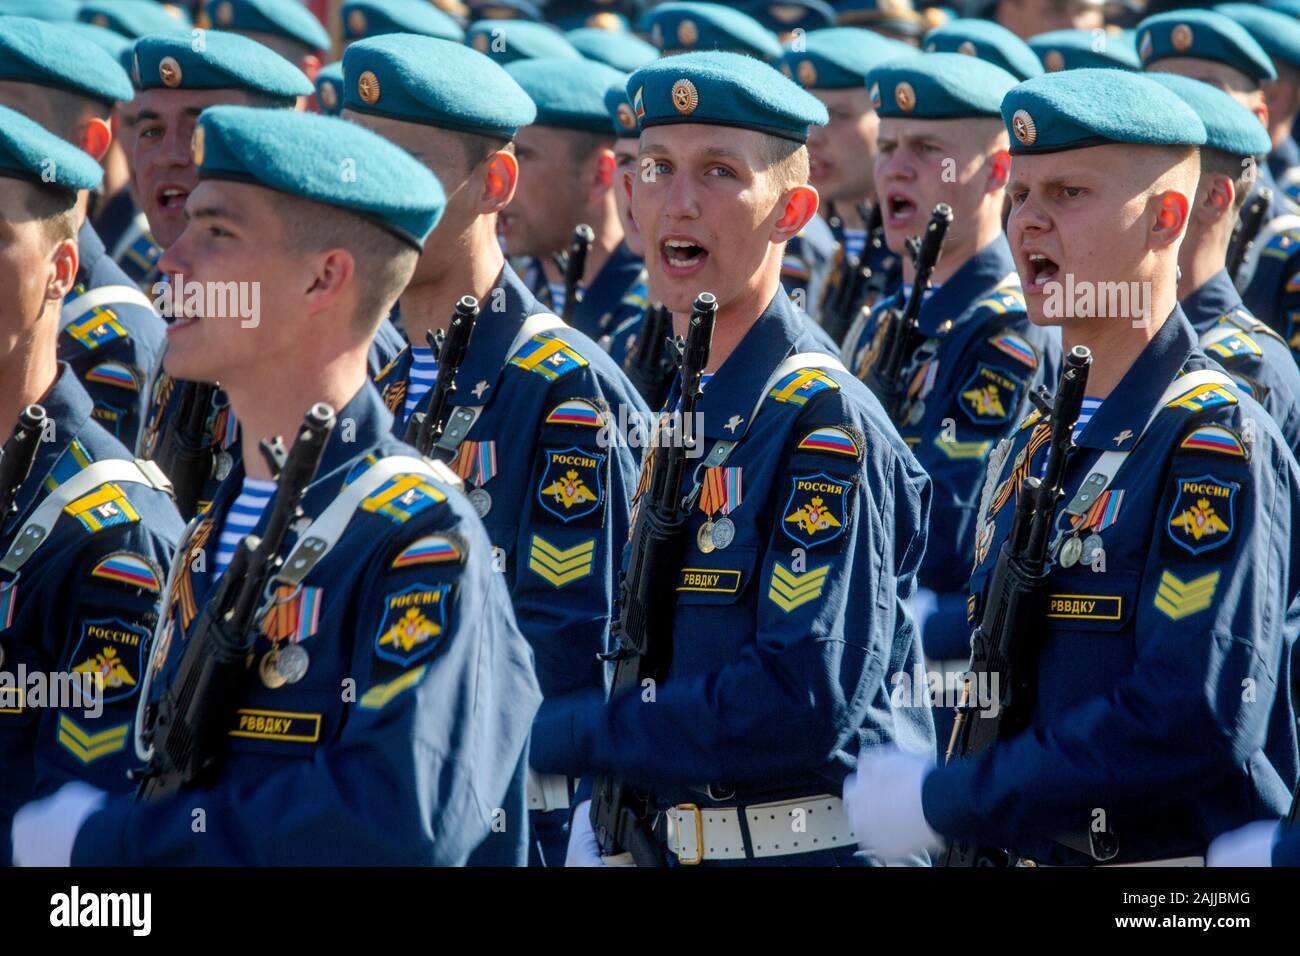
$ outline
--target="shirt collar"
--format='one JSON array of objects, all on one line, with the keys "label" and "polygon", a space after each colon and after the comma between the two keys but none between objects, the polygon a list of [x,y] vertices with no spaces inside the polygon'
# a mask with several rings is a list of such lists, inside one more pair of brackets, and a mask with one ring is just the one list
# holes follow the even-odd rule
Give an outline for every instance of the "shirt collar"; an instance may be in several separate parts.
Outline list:
[{"label": "shirt collar", "polygon": [[[948,333],[962,316],[969,312],[971,303],[1002,281],[1015,267],[1009,245],[1004,236],[1000,235],[968,260],[928,298],[923,300],[918,318],[918,330],[927,337]],[[953,325],[943,328],[944,324],[951,321]]]},{"label": "shirt collar", "polygon": [[[527,318],[546,310],[507,263],[503,268],[492,293],[488,297],[475,324],[465,358],[456,375],[452,404],[458,406],[484,406],[494,397],[496,384],[509,358],[508,349]],[[492,308],[498,296],[497,290],[501,290],[503,296],[501,309]]]},{"label": "shirt collar", "polygon": [[1228,275],[1227,270],[1222,269],[1184,299],[1181,306],[1196,333],[1204,333],[1222,317],[1231,313],[1243,305],[1241,297]]},{"label": "shirt collar", "polygon": [[1196,336],[1180,305],[1176,307],[1115,388],[1105,399],[1077,440],[1077,445],[1086,448],[1119,451],[1131,450],[1155,408],[1156,403],[1184,365],[1196,346]]}]

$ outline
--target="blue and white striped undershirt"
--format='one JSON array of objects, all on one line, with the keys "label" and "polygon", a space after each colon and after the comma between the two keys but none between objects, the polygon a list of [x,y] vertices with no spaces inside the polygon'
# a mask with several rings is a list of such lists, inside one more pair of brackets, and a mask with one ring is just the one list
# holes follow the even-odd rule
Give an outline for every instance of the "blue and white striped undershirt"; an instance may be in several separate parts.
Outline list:
[{"label": "blue and white striped undershirt", "polygon": [[437,357],[430,347],[412,345],[412,363],[409,370],[405,403],[405,417],[409,418],[416,409],[424,395],[432,388],[436,381],[438,369]]},{"label": "blue and white striped undershirt", "polygon": [[1103,399],[1084,396],[1079,416],[1072,435],[1072,440],[1077,441],[1083,430],[1103,403]]},{"label": "blue and white striped undershirt", "polygon": [[846,257],[860,258],[865,247],[866,231],[862,230],[844,228],[841,233],[843,245]]},{"label": "blue and white striped undershirt", "polygon": [[551,301],[551,306],[554,313],[558,314],[562,313],[565,305],[566,295],[566,287],[564,282],[547,282]]},{"label": "blue and white striped undershirt", "polygon": [[239,542],[255,528],[263,512],[273,496],[276,486],[275,480],[245,477],[240,493],[229,510],[219,538],[216,559],[216,577],[220,577],[228,567],[235,554]]}]

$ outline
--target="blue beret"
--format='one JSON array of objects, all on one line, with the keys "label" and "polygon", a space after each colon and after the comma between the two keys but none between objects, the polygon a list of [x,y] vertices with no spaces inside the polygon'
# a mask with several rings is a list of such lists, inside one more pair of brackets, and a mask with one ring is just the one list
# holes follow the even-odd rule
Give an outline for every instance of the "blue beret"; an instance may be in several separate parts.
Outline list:
[{"label": "blue beret", "polygon": [[608,90],[625,88],[628,75],[610,67],[587,60],[536,59],[517,61],[506,65],[506,70],[536,105],[535,125],[601,133],[609,133],[610,123],[605,100]]},{"label": "blue beret", "polygon": [[844,89],[865,87],[865,76],[872,68],[880,63],[916,53],[915,48],[877,33],[857,27],[834,27],[810,32],[803,37],[802,51],[796,51],[793,46],[787,46],[779,63],[781,71],[807,89]]},{"label": "blue beret", "polygon": [[469,14],[471,19],[522,20],[537,22],[543,22],[543,16],[539,6],[526,0],[480,0],[469,4]]},{"label": "blue beret", "polygon": [[1091,68],[1118,68],[1136,70],[1141,68],[1131,34],[1104,32],[1094,35],[1093,31],[1065,29],[1036,35],[1028,41],[1029,46],[1039,57],[1048,72],[1057,72],[1068,69]]},{"label": "blue beret", "polygon": [[922,48],[927,52],[958,53],[979,58],[1009,72],[1019,80],[1025,80],[1043,73],[1041,61],[1025,41],[1009,30],[991,21],[972,19],[957,19],[925,35]]},{"label": "blue beret", "polygon": [[1228,17],[1245,29],[1274,61],[1283,63],[1293,68],[1300,67],[1300,23],[1294,16],[1279,11],[1261,8],[1252,4],[1238,3],[1218,4],[1214,10]]},{"label": "blue beret", "polygon": [[78,191],[96,188],[102,179],[103,170],[93,158],[28,118],[9,108],[0,106],[0,176],[25,180],[41,185],[50,186],[75,195]]},{"label": "blue beret", "polygon": [[835,0],[834,7],[837,13],[837,21],[840,25],[865,27],[884,30],[899,35],[919,38],[924,31],[924,20],[915,10],[911,0]]},{"label": "blue beret", "polygon": [[1222,14],[1210,10],[1190,9],[1172,11],[1149,17],[1139,23],[1137,28],[1139,57],[1145,70],[1161,59],[1183,57],[1215,61],[1231,66],[1257,82],[1276,79],[1276,73],[1267,54],[1242,26]]},{"label": "blue beret", "polygon": [[151,0],[91,0],[82,4],[78,17],[82,22],[86,22],[115,31],[130,39],[152,34],[188,32],[192,23],[187,14],[178,7],[162,5]]},{"label": "blue beret", "polygon": [[804,33],[836,26],[836,13],[834,8],[823,0],[759,0],[754,0],[744,7],[744,11],[767,29],[781,37],[801,29]]},{"label": "blue beret", "polygon": [[635,114],[627,98],[625,89],[621,88],[608,90],[605,96],[606,110],[609,115],[614,134],[618,138],[639,138],[639,128]]},{"label": "blue beret", "polygon": [[93,41],[62,24],[49,23],[29,18],[3,17],[0,21],[0,79],[57,88],[106,103],[130,100],[134,94],[130,79],[117,60]]},{"label": "blue beret", "polygon": [[1160,145],[1204,145],[1207,130],[1194,111],[1173,92],[1141,74],[1111,69],[1078,69],[1044,75],[1017,85],[1004,97],[1000,112],[1011,136],[1012,154],[1045,153],[1110,144]]},{"label": "blue beret", "polygon": [[343,108],[344,94],[344,74],[342,61],[337,61],[321,68],[315,77],[316,99],[320,112],[329,115],[338,115]]},{"label": "blue beret", "polygon": [[669,52],[717,50],[743,53],[771,62],[779,58],[782,50],[776,36],[753,18],[737,10],[716,3],[686,2],[668,2],[649,11],[638,26],[639,32],[648,33],[653,44],[660,50]]},{"label": "blue beret", "polygon": [[129,74],[133,42],[119,33],[87,23],[75,22],[59,23],[60,29],[68,30],[90,41],[110,55]]},{"label": "blue beret", "polygon": [[1263,5],[1265,8],[1273,10],[1296,17],[1300,17],[1300,0],[1264,0]]},{"label": "blue beret", "polygon": [[613,32],[597,28],[584,27],[568,31],[565,36],[577,51],[587,59],[602,63],[624,72],[631,72],[657,59],[660,53],[654,46],[627,32]]},{"label": "blue beret", "polygon": [[50,22],[68,22],[76,20],[81,7],[79,0],[0,0],[0,16],[16,16],[29,17]]},{"label": "blue beret", "polygon": [[345,0],[341,8],[344,40],[353,40],[393,33],[409,33],[441,38],[459,42],[464,39],[464,32],[454,19],[425,0]]},{"label": "blue beret", "polygon": [[1271,139],[1266,129],[1253,112],[1238,103],[1232,96],[1205,82],[1172,73],[1152,72],[1147,77],[1173,92],[1197,114],[1206,129],[1206,147],[1239,157],[1268,155],[1272,150]]},{"label": "blue beret", "polygon": [[753,130],[799,142],[806,142],[809,125],[825,125],[829,119],[824,104],[770,66],[745,55],[718,51],[667,56],[634,73],[627,82],[627,93],[643,130],[653,126],[685,123],[727,126]]},{"label": "blue beret", "polygon": [[905,57],[884,63],[870,71],[866,78],[873,106],[880,116],[935,120],[986,117],[998,117],[1003,96],[1017,84],[1016,77],[990,62],[967,55],[951,53],[933,53]]},{"label": "blue beret", "polygon": [[470,25],[465,41],[479,52],[503,64],[528,59],[582,59],[582,55],[559,30],[547,24],[524,20],[481,20]]},{"label": "blue beret", "polygon": [[[648,5],[644,0],[549,0],[545,4],[546,19],[566,31],[582,27],[597,28],[613,32],[630,32],[632,20],[638,19],[641,9]],[[475,14],[476,18],[483,14]]]},{"label": "blue beret", "polygon": [[217,31],[205,31],[203,49],[196,51],[188,35],[148,36],[137,41],[134,48],[134,79],[142,90],[155,88],[184,89],[231,89],[277,97],[290,97],[312,94],[315,88],[299,68],[267,47],[242,35]]},{"label": "blue beret", "polygon": [[453,41],[409,35],[393,34],[356,42],[346,50],[343,61],[345,80],[344,107],[357,112],[511,140],[518,127],[531,124],[538,113],[530,97],[504,69],[486,56]]},{"label": "blue beret", "polygon": [[217,0],[209,3],[208,12],[214,27],[220,30],[263,33],[292,40],[314,50],[328,50],[332,45],[328,31],[310,10],[299,0]]},{"label": "blue beret", "polygon": [[[440,182],[425,166],[401,148],[357,124],[331,117],[288,110],[271,110],[229,105],[212,107],[201,112],[194,136],[193,152],[200,179],[227,179],[245,182],[352,212],[391,232],[418,249],[435,226],[446,202]],[[355,175],[346,177],[339,175],[342,168],[353,168]]]}]

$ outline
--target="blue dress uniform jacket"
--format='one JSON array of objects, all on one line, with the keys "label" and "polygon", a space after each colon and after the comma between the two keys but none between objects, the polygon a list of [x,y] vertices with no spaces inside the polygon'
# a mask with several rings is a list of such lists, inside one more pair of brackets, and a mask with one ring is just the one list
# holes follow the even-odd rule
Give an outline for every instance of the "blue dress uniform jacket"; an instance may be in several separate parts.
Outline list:
[{"label": "blue dress uniform jacket", "polygon": [[[68,363],[95,402],[95,420],[128,448],[134,448],[148,407],[148,382],[160,360],[165,340],[165,323],[151,308],[139,302],[125,301],[99,305],[62,329],[58,341],[59,359]],[[74,304],[77,296],[105,286],[125,286],[133,289],[137,286],[106,253],[103,243],[87,221],[79,231],[80,268],[77,283],[64,305]]]},{"label": "blue dress uniform jacket", "polygon": [[1300,453],[1300,371],[1287,345],[1276,332],[1258,320],[1246,309],[1225,270],[1218,273],[1180,303],[1200,340],[1201,349],[1228,372],[1271,415],[1292,451]]},{"label": "blue dress uniform jacket", "polygon": [[[230,408],[228,398],[222,389],[213,394],[211,410],[208,417],[207,433],[218,454],[218,472],[206,481],[199,502],[200,512],[212,501],[217,488],[234,462],[241,459],[240,427]],[[179,410],[183,384],[163,371],[160,364],[149,398],[147,423],[136,449],[138,456],[152,460],[158,452],[162,436],[172,427]],[[369,350],[368,369],[373,376],[389,365],[405,349],[405,340],[387,318],[378,328]]]},{"label": "blue dress uniform jacket", "polygon": [[[918,318],[919,333],[927,340],[917,347],[909,373],[911,401],[904,409],[905,423],[897,430],[933,480],[932,533],[919,576],[919,585],[937,593],[937,608],[924,627],[925,651],[934,660],[947,660],[969,656],[968,636],[964,633],[969,560],[975,537],[975,520],[986,464],[993,449],[1032,409],[1028,395],[1045,381],[1054,389],[1060,366],[1059,332],[1034,326],[1028,319],[1021,287],[1007,241],[999,236],[924,300]],[[845,343],[845,357],[853,373],[863,377],[874,360],[886,310],[904,307],[901,291],[879,303],[857,340]]]},{"label": "blue dress uniform jacket", "polygon": [[[114,792],[131,788],[125,773],[138,764],[130,745],[143,661],[157,616],[164,574],[184,527],[167,493],[139,483],[105,482],[70,501],[42,544],[16,573],[0,569],[0,655],[9,689],[0,690],[0,858],[8,865],[11,815],[25,802],[74,778]],[[52,492],[94,462],[132,459],[127,450],[94,422],[92,401],[68,367],[61,366],[58,380],[41,402],[53,427],[53,441],[43,442],[17,502],[17,512],[0,530],[0,554],[8,552],[23,525]],[[36,688],[22,676],[68,672],[85,679],[97,672],[104,675],[102,711],[92,707],[59,708],[35,701]]]},{"label": "blue dress uniform jacket", "polygon": [[[269,634],[297,643],[310,657],[302,680],[271,689],[250,669],[241,706],[231,719],[228,760],[213,786],[144,804],[126,796],[113,798],[81,828],[73,852],[74,865],[462,864],[499,821],[519,857],[527,836],[520,769],[538,696],[527,646],[520,638],[482,526],[461,493],[423,475],[398,474],[363,499],[336,545],[309,571],[298,590],[278,584],[274,593],[284,606],[265,615],[254,653],[259,662],[270,647]],[[312,519],[320,515],[349,481],[359,480],[377,457],[416,453],[390,436],[391,418],[367,385],[337,414],[340,425],[328,442],[317,478],[307,489],[302,510]],[[174,678],[182,645],[215,585],[215,548],[220,526],[243,483],[242,461],[220,487],[211,512],[191,524],[184,548],[188,571],[179,576],[171,596],[172,627],[154,692]],[[205,810],[206,833],[194,833],[194,807]],[[261,534],[271,513],[269,505],[254,533]]]},{"label": "blue dress uniform jacket", "polygon": [[[819,349],[784,289],[779,289],[763,314],[704,387],[701,403],[704,457],[687,464],[682,493],[706,478],[702,464],[719,440],[739,440],[723,465],[736,538],[729,546],[704,554],[697,538],[706,516],[697,506],[687,524],[687,549],[678,587],[671,672],[648,705],[638,692],[604,702],[598,695],[572,699],[538,723],[532,760],[539,769],[580,763],[593,770],[615,771],[653,790],[664,807],[688,800],[702,807],[736,805],[761,792],[763,801],[838,792],[860,749],[888,742],[925,754],[934,748],[933,722],[926,706],[894,706],[888,677],[920,665],[920,650],[908,608],[926,539],[931,483],[861,382],[842,371],[803,367],[785,375],[763,395],[764,385],[788,356]],[[677,402],[676,386],[666,408]]]},{"label": "blue dress uniform jacket", "polygon": [[[644,266],[641,258],[632,253],[625,243],[621,243],[614,251],[582,295],[572,312],[571,325],[605,349],[620,368],[626,351],[626,338],[634,329],[619,329],[616,336],[616,326],[625,326],[630,311],[627,307],[628,296],[640,285],[640,298],[644,301]],[[616,337],[620,342],[616,351]],[[644,314],[644,304],[639,313]]]},{"label": "blue dress uniform jacket", "polygon": [[[474,327],[467,355],[456,377],[452,406],[478,414],[451,464],[475,496],[490,503],[483,519],[512,598],[519,627],[534,649],[539,683],[548,702],[572,691],[605,688],[604,668],[596,656],[606,650],[615,594],[617,558],[629,531],[629,506],[636,484],[638,451],[623,443],[610,448],[606,439],[621,418],[645,425],[650,415],[643,401],[613,363],[589,338],[567,327],[533,337],[511,356],[508,349],[529,316],[547,312],[507,264]],[[395,417],[395,434],[404,434],[407,354],[375,382]],[[576,764],[551,768],[552,772],[575,776],[586,768]],[[427,412],[430,395],[418,406]]]},{"label": "blue dress uniform jacket", "polygon": [[[933,770],[922,787],[925,817],[938,832],[1007,846],[1038,862],[1079,863],[1088,859],[1051,841],[1060,833],[1085,833],[1100,809],[1119,842],[1118,863],[1202,854],[1211,837],[1255,819],[1282,816],[1298,773],[1295,719],[1286,691],[1298,622],[1300,471],[1273,421],[1255,401],[1228,386],[1208,383],[1156,407],[1178,373],[1218,367],[1197,349],[1195,334],[1178,307],[1082,430],[1065,472],[1065,502],[1070,502],[1103,451],[1130,451],[1113,478],[1111,500],[1097,504],[1103,557],[1050,568],[1048,618],[1032,632],[1040,655],[1029,729],[977,755]],[[986,587],[1012,520],[1019,481],[1040,473],[1047,453],[1041,424],[1033,414],[1015,436],[1000,468],[990,468],[990,526],[978,535],[970,620],[983,614]]]},{"label": "blue dress uniform jacket", "polygon": [[1288,344],[1296,361],[1300,363],[1300,216],[1282,216],[1266,223],[1257,238],[1236,280],[1247,309],[1274,329]]},{"label": "blue dress uniform jacket", "polygon": [[1284,828],[1272,850],[1271,864],[1275,867],[1300,867],[1300,826],[1293,826],[1288,829]]}]

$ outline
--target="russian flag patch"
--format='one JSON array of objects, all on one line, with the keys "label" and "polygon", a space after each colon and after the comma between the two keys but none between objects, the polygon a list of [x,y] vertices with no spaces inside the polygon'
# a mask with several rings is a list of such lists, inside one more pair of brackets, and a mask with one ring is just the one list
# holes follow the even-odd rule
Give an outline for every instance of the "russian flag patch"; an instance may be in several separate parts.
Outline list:
[{"label": "russian flag patch", "polygon": [[837,454],[857,458],[859,454],[859,445],[850,433],[839,427],[830,426],[816,429],[804,437],[798,444],[798,449]]},{"label": "russian flag patch", "polygon": [[161,588],[160,572],[146,559],[130,552],[120,551],[109,555],[92,568],[92,577],[113,581],[132,587],[158,593]]}]

